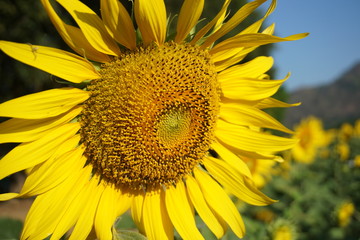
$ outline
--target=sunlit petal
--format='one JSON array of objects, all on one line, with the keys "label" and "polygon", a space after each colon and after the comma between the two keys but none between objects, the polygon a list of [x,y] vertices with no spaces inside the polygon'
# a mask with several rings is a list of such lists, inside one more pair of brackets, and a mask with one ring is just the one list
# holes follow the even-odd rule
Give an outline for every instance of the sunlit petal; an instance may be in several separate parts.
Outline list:
[{"label": "sunlit petal", "polygon": [[229,197],[225,192],[222,187],[205,172],[195,167],[194,171],[195,177],[202,191],[207,202],[213,211],[215,211],[220,217],[224,219],[238,237],[241,238],[245,235],[245,227],[242,219],[237,209]]},{"label": "sunlit petal", "polygon": [[[171,221],[178,232],[183,239],[192,239],[190,238],[199,239],[204,239],[197,228],[196,225],[192,209],[186,193],[185,186],[183,182],[178,182],[176,187],[171,186],[166,189],[166,207]],[[178,210],[181,209],[181,211]]]},{"label": "sunlit petal", "polygon": [[0,41],[0,49],[8,55],[13,58],[24,63],[42,70],[71,82],[78,83],[83,82],[81,81],[96,79],[100,77],[91,63],[83,58],[71,53],[54,48],[29,44],[24,44],[4,41]]},{"label": "sunlit petal", "polygon": [[78,104],[83,102],[89,97],[89,93],[85,91],[75,88],[61,88],[59,89],[53,89],[31,94],[8,101],[0,104],[0,116],[27,119],[39,119],[52,117],[57,116],[69,110]]},{"label": "sunlit petal", "polygon": [[109,30],[111,35],[121,44],[129,49],[136,49],[136,39],[135,30],[133,25],[132,20],[127,11],[121,3],[117,0],[101,0],[101,15],[105,25]]},{"label": "sunlit petal", "polygon": [[[79,123],[71,123],[59,127],[50,132],[42,138],[34,142],[26,143],[21,144],[15,148],[6,155],[0,160],[0,180],[7,176],[11,174],[31,167],[42,162],[47,160],[53,153],[57,149],[60,144],[75,135],[75,134],[79,129]],[[13,164],[14,161],[18,164]]]},{"label": "sunlit petal", "polygon": [[189,197],[199,215],[207,225],[212,232],[216,235],[216,237],[220,239],[224,234],[225,230],[219,222],[217,218],[211,210],[206,202],[203,194],[198,184],[195,179],[191,176],[188,176],[186,180],[186,188],[189,195]]},{"label": "sunlit petal", "polygon": [[150,1],[146,0],[136,0],[134,5],[135,9],[135,16],[137,24],[141,32],[142,38],[146,46],[147,45],[153,42],[159,45],[163,44],[165,40],[166,32],[166,11],[165,6],[163,0],[154,0]]},{"label": "sunlit petal", "polygon": [[108,33],[101,19],[91,9],[81,2],[79,1],[57,0],[69,13],[74,19],[79,26],[83,33],[86,38],[93,47],[100,52],[105,54],[118,56],[121,55],[120,51],[116,43],[112,37]]},{"label": "sunlit petal", "polygon": [[173,227],[170,220],[167,211],[166,213],[165,199],[164,194],[160,194],[162,190],[155,190],[153,191],[149,191],[146,193],[143,205],[143,219],[145,232],[148,239],[152,240],[161,239],[173,239]]},{"label": "sunlit petal", "polygon": [[177,33],[175,38],[175,42],[179,43],[183,41],[187,36],[192,28],[197,24],[198,20],[202,13],[204,4],[204,0],[185,0],[183,4],[179,15],[177,27]]},{"label": "sunlit petal", "polygon": [[207,38],[203,45],[202,44],[202,48],[204,48],[208,47],[221,37],[233,29],[237,26],[259,6],[267,0],[255,0],[255,1],[248,3],[241,8],[234,14],[232,18],[221,26],[217,31]]},{"label": "sunlit petal", "polygon": [[46,118],[42,119],[24,119],[14,118],[1,123],[0,124],[0,143],[13,142],[27,142],[36,140],[40,138],[46,134],[54,127],[62,125],[68,122],[74,118],[82,111],[82,107],[75,107],[75,108],[67,112],[55,117]]},{"label": "sunlit petal", "polygon": [[82,31],[77,27],[72,26],[65,23],[62,20],[57,14],[51,5],[49,0],[41,0],[42,3],[50,18],[50,19],[65,42],[76,52],[86,58],[89,59],[100,62],[106,62],[110,61],[109,56],[96,50],[96,49],[92,47],[85,37]]}]

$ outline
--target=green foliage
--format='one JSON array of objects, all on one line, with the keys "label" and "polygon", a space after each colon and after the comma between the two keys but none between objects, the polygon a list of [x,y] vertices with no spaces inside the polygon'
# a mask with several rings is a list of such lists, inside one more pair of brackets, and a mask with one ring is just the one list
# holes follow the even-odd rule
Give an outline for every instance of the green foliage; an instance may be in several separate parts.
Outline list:
[{"label": "green foliage", "polygon": [[[24,43],[29,43],[35,45],[42,45],[55,47],[59,47],[63,49],[68,49],[63,42],[61,38],[54,28],[42,6],[40,1],[35,1],[19,0],[15,1],[5,0],[0,0],[0,39],[10,41]],[[2,53],[0,56],[0,73],[1,77],[0,94],[0,102],[26,94],[36,92],[57,86],[55,82],[51,80],[49,74],[45,73],[10,58]]]},{"label": "green foliage", "polygon": [[[243,214],[254,219],[247,222],[259,229],[253,232],[255,233],[269,227],[279,218],[287,219],[297,230],[297,236],[299,240],[318,239],[339,240],[337,239],[354,240],[359,239],[360,233],[360,217],[359,213],[360,199],[360,168],[355,166],[353,160],[355,156],[360,154],[360,137],[354,137],[350,139],[349,144],[351,154],[349,160],[341,161],[338,153],[336,150],[337,141],[333,142],[328,148],[321,150],[328,153],[325,158],[321,153],[312,164],[308,165],[300,163],[291,163],[289,171],[283,171],[281,175],[275,176],[273,180],[262,190],[268,195],[280,201],[265,207],[247,207]],[[339,224],[337,214],[342,203],[350,201],[355,205],[355,212],[350,218],[350,223],[346,226],[341,227]],[[263,209],[273,212],[276,217],[269,223],[265,223],[255,219]],[[249,231],[245,239],[260,239],[250,231]]]},{"label": "green foliage", "polygon": [[19,239],[23,223],[21,221],[17,220],[4,218],[0,218],[0,239],[7,240],[14,240]]},{"label": "green foliage", "polygon": [[115,224],[115,229],[136,229],[136,226],[131,217],[130,214],[122,214],[117,220]]},{"label": "green foliage", "polygon": [[117,231],[116,236],[115,235],[113,239],[116,240],[146,240],[147,238],[139,233],[137,232],[129,231],[119,230],[121,231]]}]

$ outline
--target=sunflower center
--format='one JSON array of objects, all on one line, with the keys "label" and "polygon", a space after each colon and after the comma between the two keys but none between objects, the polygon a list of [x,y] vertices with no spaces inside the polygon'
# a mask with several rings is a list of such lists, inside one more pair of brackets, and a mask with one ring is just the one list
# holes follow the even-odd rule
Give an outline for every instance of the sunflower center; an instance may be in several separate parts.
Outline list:
[{"label": "sunflower center", "polygon": [[121,57],[103,65],[100,71],[101,78],[93,81],[87,86],[92,96],[85,102],[81,120],[81,132],[82,141],[86,148],[85,155],[97,174],[107,181],[119,186],[127,186],[133,189],[172,184],[182,179],[183,176],[190,173],[196,164],[200,163],[207,152],[212,141],[215,123],[217,118],[219,107],[219,91],[215,68],[207,52],[187,44],[178,44],[170,42],[160,46],[151,46],[144,49],[140,48],[133,52],[126,53]]},{"label": "sunflower center", "polygon": [[159,141],[166,146],[170,146],[174,145],[176,141],[180,141],[187,137],[189,133],[191,122],[191,117],[189,111],[184,111],[180,109],[174,109],[163,115],[159,121],[158,127],[157,132],[158,130]]}]

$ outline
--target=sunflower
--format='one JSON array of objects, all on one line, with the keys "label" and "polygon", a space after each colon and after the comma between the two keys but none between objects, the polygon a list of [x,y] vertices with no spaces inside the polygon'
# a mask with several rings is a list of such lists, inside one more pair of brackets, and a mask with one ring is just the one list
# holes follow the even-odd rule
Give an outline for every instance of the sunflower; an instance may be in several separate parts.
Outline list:
[{"label": "sunflower", "polygon": [[217,41],[236,26],[266,0],[256,0],[245,5],[226,21],[227,11],[230,1],[225,1],[217,15],[198,31],[194,31],[203,10],[204,0],[185,0],[179,12],[175,37],[169,37],[165,4],[163,0],[135,0],[133,7],[136,30],[132,19],[122,4],[115,0],[101,0],[101,18],[79,0],[56,0],[72,17],[78,26],[64,23],[48,0],[41,1],[62,38],[77,54],[43,46],[0,41],[1,50],[13,58],[67,81],[67,87],[35,93],[5,102],[0,105],[0,116],[10,118],[0,125],[0,141],[20,143],[0,161],[0,179],[19,171],[28,170],[29,174],[20,192],[0,194],[1,201],[22,197],[36,197],[25,221],[21,239],[58,239],[71,229],[70,239],[85,239],[93,229],[98,239],[113,239],[112,227],[116,219],[130,209],[132,217],[140,232],[150,239],[172,239],[176,230],[183,239],[203,239],[194,219],[195,211],[218,239],[222,237],[228,226],[240,239],[245,233],[243,221],[227,192],[247,203],[255,205],[265,205],[275,202],[255,188],[250,171],[241,158],[277,159],[274,155],[266,153],[290,149],[296,140],[263,133],[253,128],[269,128],[291,133],[292,132],[260,109],[271,107],[287,107],[292,105],[271,98],[285,80],[270,80],[266,73],[274,63],[271,57],[260,57],[238,64],[250,52],[260,45],[303,38],[307,34],[296,34],[284,38],[273,36],[274,24],[258,32],[264,20],[275,9],[275,0],[271,3],[264,17],[234,36],[222,41]]},{"label": "sunflower", "polygon": [[308,164],[312,163],[317,155],[320,148],[325,147],[330,144],[334,134],[330,131],[326,131],[324,130],[322,121],[314,116],[310,116],[302,120],[295,128],[295,132],[294,137],[300,140],[291,150],[291,154],[295,161],[303,163]]},{"label": "sunflower", "polygon": [[355,211],[355,207],[353,203],[350,201],[345,201],[338,207],[337,211],[337,215],[338,223],[340,227],[346,227],[351,221],[351,219]]},{"label": "sunflower", "polygon": [[272,226],[272,240],[294,240],[298,239],[298,235],[296,231],[296,226],[288,221],[283,219],[278,219],[273,225],[275,226]]},{"label": "sunflower", "polygon": [[[271,180],[272,176],[276,173],[276,168],[275,170],[276,163],[280,163],[279,162],[283,163],[284,161],[282,157],[278,156],[274,158],[264,158],[264,159],[260,157],[248,157],[244,155],[241,155],[241,160],[245,162],[247,165],[250,171],[252,178],[253,181],[256,187],[260,189],[264,187],[269,180]],[[265,133],[270,134],[270,132],[268,131],[263,131],[264,135]],[[255,130],[255,128],[252,129]],[[269,153],[266,154],[269,155]]]},{"label": "sunflower", "polygon": [[257,188],[263,188],[266,184],[271,178],[274,173],[274,169],[276,162],[277,161],[271,160],[267,160],[250,158],[242,157],[243,161],[245,161],[245,162],[249,168],[252,175],[252,178]]}]

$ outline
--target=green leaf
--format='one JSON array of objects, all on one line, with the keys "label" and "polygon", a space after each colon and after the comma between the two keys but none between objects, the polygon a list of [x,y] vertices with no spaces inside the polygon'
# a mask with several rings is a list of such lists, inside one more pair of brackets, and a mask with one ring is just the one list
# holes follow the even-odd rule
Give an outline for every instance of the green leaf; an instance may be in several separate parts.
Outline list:
[{"label": "green leaf", "polygon": [[147,238],[139,233],[138,232],[123,230],[119,231],[118,230],[115,237],[114,235],[114,239],[119,240],[146,240]]}]

